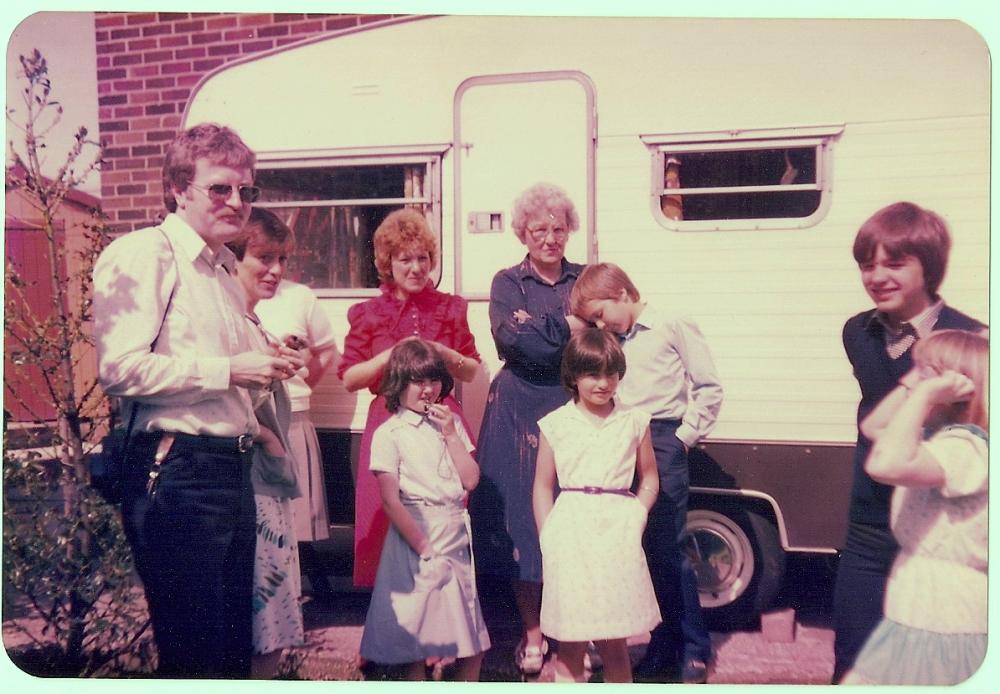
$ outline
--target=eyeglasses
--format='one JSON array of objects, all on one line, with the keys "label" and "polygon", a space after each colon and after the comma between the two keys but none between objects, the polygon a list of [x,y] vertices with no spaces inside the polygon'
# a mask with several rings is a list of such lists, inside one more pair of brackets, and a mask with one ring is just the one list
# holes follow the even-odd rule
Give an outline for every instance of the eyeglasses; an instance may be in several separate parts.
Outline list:
[{"label": "eyeglasses", "polygon": [[[229,184],[214,184],[207,186],[200,186],[193,183],[189,183],[190,186],[202,191],[212,200],[218,202],[224,202],[230,199],[233,191],[233,186]],[[252,186],[238,186],[238,196],[243,203],[253,203],[259,198],[261,191],[260,187]]]},{"label": "eyeglasses", "polygon": [[559,226],[548,225],[525,229],[532,239],[537,242],[545,239],[550,233],[557,240],[564,240],[568,237],[569,231],[565,227]]}]

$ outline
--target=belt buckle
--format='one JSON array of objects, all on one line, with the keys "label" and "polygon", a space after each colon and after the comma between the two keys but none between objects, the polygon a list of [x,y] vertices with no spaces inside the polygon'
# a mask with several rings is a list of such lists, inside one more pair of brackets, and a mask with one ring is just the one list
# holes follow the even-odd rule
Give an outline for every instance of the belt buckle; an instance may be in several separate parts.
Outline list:
[{"label": "belt buckle", "polygon": [[237,450],[241,453],[246,453],[252,448],[253,442],[253,437],[249,434],[243,434],[237,437]]}]

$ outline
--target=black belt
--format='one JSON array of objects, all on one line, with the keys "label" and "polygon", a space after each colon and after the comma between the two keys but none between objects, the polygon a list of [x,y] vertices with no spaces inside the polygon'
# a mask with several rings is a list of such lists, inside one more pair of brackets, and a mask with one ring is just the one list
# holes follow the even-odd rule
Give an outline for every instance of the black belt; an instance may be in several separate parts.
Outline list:
[{"label": "black belt", "polygon": [[193,435],[184,433],[155,431],[153,432],[140,432],[134,436],[139,443],[151,443],[160,439],[165,433],[170,433],[175,437],[174,446],[184,446],[205,451],[227,454],[242,455],[251,450],[255,438],[250,434],[244,434],[234,437],[225,437],[205,435]]},{"label": "black belt", "polygon": [[634,496],[631,490],[626,488],[620,489],[611,489],[593,486],[587,486],[583,487],[564,487],[560,488],[560,492],[578,492],[586,494],[613,494],[625,496]]}]

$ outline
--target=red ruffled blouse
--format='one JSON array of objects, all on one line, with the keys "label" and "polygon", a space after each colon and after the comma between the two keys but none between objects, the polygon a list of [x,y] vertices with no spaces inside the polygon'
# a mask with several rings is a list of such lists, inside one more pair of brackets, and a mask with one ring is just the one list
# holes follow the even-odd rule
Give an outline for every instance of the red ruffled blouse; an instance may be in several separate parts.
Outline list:
[{"label": "red ruffled blouse", "polygon": [[[380,287],[381,295],[353,305],[348,311],[349,331],[345,339],[343,354],[337,369],[338,376],[342,378],[345,371],[355,364],[369,360],[377,354],[392,347],[403,338],[415,335],[427,340],[438,342],[469,358],[481,361],[467,319],[467,302],[460,297],[439,291],[429,283],[424,289],[402,301],[393,295],[393,287],[383,283]],[[376,393],[382,374],[368,386],[372,393]]]}]

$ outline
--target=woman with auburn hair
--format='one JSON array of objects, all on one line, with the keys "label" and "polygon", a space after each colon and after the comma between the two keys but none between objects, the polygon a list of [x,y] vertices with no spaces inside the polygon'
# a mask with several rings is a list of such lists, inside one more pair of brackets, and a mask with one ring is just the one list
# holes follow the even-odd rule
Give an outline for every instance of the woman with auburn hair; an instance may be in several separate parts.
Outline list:
[{"label": "woman with auburn hair", "polygon": [[[458,381],[470,382],[479,370],[480,357],[468,324],[466,303],[462,298],[439,291],[434,287],[431,275],[438,262],[437,243],[424,215],[415,209],[405,208],[388,214],[374,234],[375,265],[381,281],[379,296],[354,305],[348,310],[349,330],[344,343],[344,352],[337,371],[347,390],[354,392],[366,388],[376,395],[393,346],[405,338],[418,337],[433,344],[444,360],[450,374]],[[354,583],[358,586],[372,586],[388,524],[382,505],[378,484],[369,467],[372,437],[376,429],[392,415],[380,395],[371,402],[360,448],[355,497],[355,528]],[[449,395],[443,402],[461,417],[461,411],[453,395]]]},{"label": "woman with auburn hair", "polygon": [[503,366],[491,383],[477,447],[482,480],[469,499],[478,572],[511,580],[522,625],[522,639],[515,652],[516,665],[526,676],[540,673],[548,647],[540,628],[542,561],[532,507],[532,495],[539,438],[538,420],[570,399],[560,380],[561,356],[571,334],[587,326],[570,311],[570,292],[583,266],[566,260],[564,253],[569,234],[580,226],[575,207],[563,189],[549,183],[537,183],[526,190],[513,202],[512,227],[517,237],[528,249],[523,261],[496,274],[492,282],[489,311],[492,335]]}]

